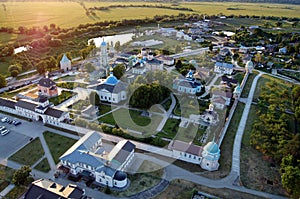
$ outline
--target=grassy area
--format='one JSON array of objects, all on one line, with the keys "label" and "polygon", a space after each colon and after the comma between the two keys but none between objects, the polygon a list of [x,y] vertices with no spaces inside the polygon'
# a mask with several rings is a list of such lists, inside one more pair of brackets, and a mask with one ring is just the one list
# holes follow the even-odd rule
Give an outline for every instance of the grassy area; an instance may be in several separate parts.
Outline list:
[{"label": "grassy area", "polygon": [[47,131],[45,133],[44,131],[44,136],[50,151],[54,160],[56,164],[59,162],[59,157],[73,145],[77,140],[70,138],[57,134]]},{"label": "grassy area", "polygon": [[170,138],[168,139],[173,139],[178,131],[180,120],[169,118],[165,124],[165,125],[162,130],[162,132],[159,132],[157,135],[161,137]]},{"label": "grassy area", "polygon": [[191,182],[179,179],[171,182],[169,186],[161,193],[155,197],[155,199],[166,198],[191,198],[193,189],[216,196],[222,198],[247,198],[256,199],[260,199],[263,197],[260,197],[245,193],[224,188],[220,189],[216,189],[207,187],[202,185],[198,185]]},{"label": "grassy area", "polygon": [[[130,110],[122,108],[117,110],[98,119],[100,123],[101,122],[114,125],[118,124],[118,126],[124,129],[129,129],[145,133],[146,134],[153,134],[156,130],[157,127],[161,121],[162,117],[154,114],[150,117],[150,118],[139,115],[142,113],[140,111]],[[129,119],[128,115],[128,111],[129,111],[130,117]]]},{"label": "grassy area", "polygon": [[[27,27],[38,26],[42,27],[53,23],[63,28],[76,26],[80,24],[93,23],[99,21],[109,21],[112,19],[116,20],[129,19],[142,19],[147,17],[151,18],[156,15],[175,15],[179,13],[195,13],[212,15],[221,13],[225,14],[246,15],[274,16],[299,17],[300,5],[273,4],[237,3],[233,2],[208,2],[180,3],[178,7],[184,7],[191,8],[196,12],[191,12],[176,10],[154,8],[114,8],[104,11],[96,11],[96,16],[87,16],[84,8],[78,2],[3,2],[7,10],[0,13],[0,26],[17,28],[22,25]],[[104,6],[104,7],[115,4],[127,5],[130,4],[141,5],[148,4],[157,5],[157,3],[125,2],[83,2],[86,8]],[[0,41],[10,41],[11,37],[7,36]],[[171,4],[166,3],[165,6],[171,6]],[[229,8],[235,8],[233,10]]]},{"label": "grassy area", "polygon": [[172,103],[172,102],[171,98],[167,98],[169,99],[165,101],[162,105],[166,111],[168,111]]},{"label": "grassy area", "polygon": [[84,109],[91,104],[90,101],[91,100],[80,100],[76,102],[68,107],[68,108],[72,108],[74,110],[80,110],[80,111]]},{"label": "grassy area", "polygon": [[114,109],[114,106],[102,104],[99,106],[99,114],[102,115],[112,110],[113,107]]},{"label": "grassy area", "polygon": [[[252,105],[249,114],[245,130],[243,137],[241,151],[241,180],[242,184],[248,188],[268,192],[274,194],[283,195],[288,196],[282,187],[280,174],[278,164],[277,166],[273,163],[268,161],[263,157],[261,153],[250,146],[250,138],[252,127],[254,121],[258,116],[256,113],[257,109],[256,106]],[[269,180],[269,184],[267,183]]]},{"label": "grassy area", "polygon": [[252,85],[252,83],[256,75],[252,73],[253,74],[249,74],[247,81],[245,85],[241,94],[242,99],[243,98],[247,98]]},{"label": "grassy area", "polygon": [[119,192],[117,195],[122,197],[127,196],[128,196],[141,192],[150,188],[154,186],[159,183],[163,174],[163,171],[160,166],[152,162],[146,160],[145,159],[138,170],[138,173],[132,175],[128,175],[128,177],[130,181],[130,187],[124,191],[123,192]]},{"label": "grassy area", "polygon": [[49,99],[49,102],[51,102],[55,105],[61,104],[62,103],[72,97],[76,95],[76,93],[75,92],[67,91],[63,90],[59,96],[55,97]]},{"label": "grassy area", "polygon": [[9,160],[11,160],[24,165],[32,165],[40,159],[41,159],[44,154],[44,151],[41,142],[39,138],[36,138],[20,150],[13,155],[9,157]]},{"label": "grassy area", "polygon": [[14,170],[8,167],[1,165],[0,166],[0,192],[7,187],[10,183],[11,182],[14,171]]},{"label": "grassy area", "polygon": [[5,199],[15,199],[21,197],[24,192],[25,194],[25,192],[27,189],[27,187],[23,186],[15,186],[5,197]]},{"label": "grassy area", "polygon": [[44,158],[41,162],[34,167],[34,169],[41,171],[46,173],[50,171],[51,169],[48,161],[47,158]]},{"label": "grassy area", "polygon": [[32,85],[28,85],[12,91],[2,93],[0,96],[6,98],[12,98],[14,97],[19,93],[23,92],[28,91],[36,87],[36,84],[30,84]]}]

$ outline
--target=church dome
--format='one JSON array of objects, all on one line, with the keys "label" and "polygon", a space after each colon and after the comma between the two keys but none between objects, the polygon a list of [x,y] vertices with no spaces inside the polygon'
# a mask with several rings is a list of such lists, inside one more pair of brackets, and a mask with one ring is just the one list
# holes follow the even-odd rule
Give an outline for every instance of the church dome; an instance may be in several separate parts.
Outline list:
[{"label": "church dome", "polygon": [[218,145],[216,144],[218,143],[212,142],[208,142],[204,147],[203,149],[205,149],[203,150],[211,154],[216,154],[220,153],[220,150]]},{"label": "church dome", "polygon": [[101,44],[101,46],[106,46],[108,44],[103,40]]},{"label": "church dome", "polygon": [[111,72],[109,77],[106,79],[105,83],[108,84],[114,85],[118,83],[118,79],[114,76],[112,72]]},{"label": "church dome", "polygon": [[252,61],[250,59],[246,64],[246,68],[251,69],[255,68],[254,67],[254,65]]},{"label": "church dome", "polygon": [[236,94],[240,94],[242,90],[239,84],[235,87],[234,93]]},{"label": "church dome", "polygon": [[125,173],[121,171],[117,171],[114,176],[114,179],[120,181],[122,181],[126,179],[127,177],[126,173]]}]

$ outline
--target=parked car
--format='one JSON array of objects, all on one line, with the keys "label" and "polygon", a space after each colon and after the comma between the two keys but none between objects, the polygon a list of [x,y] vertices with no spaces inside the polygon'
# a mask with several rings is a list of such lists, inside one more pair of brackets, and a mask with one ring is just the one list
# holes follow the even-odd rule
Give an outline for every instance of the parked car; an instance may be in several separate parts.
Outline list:
[{"label": "parked car", "polygon": [[8,122],[6,123],[12,124],[13,121],[12,120],[8,120]]},{"label": "parked car", "polygon": [[16,126],[20,125],[22,123],[19,121],[17,121],[13,124]]},{"label": "parked car", "polygon": [[0,131],[2,131],[6,129],[6,127],[5,126],[1,126],[0,129]]},{"label": "parked car", "polygon": [[5,117],[0,120],[4,123],[7,121],[7,117]]},{"label": "parked car", "polygon": [[9,130],[7,129],[3,131],[1,131],[1,135],[3,136],[9,133]]}]

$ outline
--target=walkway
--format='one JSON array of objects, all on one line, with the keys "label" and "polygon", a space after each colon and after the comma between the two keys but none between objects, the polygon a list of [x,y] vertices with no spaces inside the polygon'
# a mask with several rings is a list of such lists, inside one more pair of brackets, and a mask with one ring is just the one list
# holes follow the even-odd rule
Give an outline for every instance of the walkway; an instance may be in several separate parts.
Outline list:
[{"label": "walkway", "polygon": [[15,186],[14,184],[9,184],[4,190],[0,192],[0,199],[1,199],[12,190]]},{"label": "walkway", "polygon": [[172,113],[172,112],[176,105],[176,100],[173,94],[171,94],[171,98],[172,102],[167,112],[163,115],[163,119],[162,120],[158,126],[156,130],[158,132],[162,131],[163,128],[168,119]]},{"label": "walkway", "polygon": [[[246,103],[242,116],[240,120],[239,126],[236,134],[233,147],[232,162],[232,166],[231,171],[234,173],[236,173],[237,177],[240,177],[240,152],[242,139],[244,132],[245,128],[252,102],[254,94],[259,77],[260,78],[262,74],[260,73],[254,78]],[[245,101],[245,99],[242,100]]]}]

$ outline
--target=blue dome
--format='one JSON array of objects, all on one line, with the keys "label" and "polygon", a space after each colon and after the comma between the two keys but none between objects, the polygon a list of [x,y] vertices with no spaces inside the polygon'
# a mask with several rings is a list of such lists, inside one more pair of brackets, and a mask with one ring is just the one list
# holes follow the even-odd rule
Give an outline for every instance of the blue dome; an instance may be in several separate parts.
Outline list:
[{"label": "blue dome", "polygon": [[114,176],[114,179],[120,181],[122,181],[126,179],[127,178],[127,174],[121,171],[117,171]]},{"label": "blue dome", "polygon": [[219,154],[220,152],[218,145],[214,142],[210,142],[208,143],[204,146],[204,150],[211,154]]},{"label": "blue dome", "polygon": [[111,72],[109,77],[106,79],[105,83],[108,84],[114,85],[118,83],[118,79],[114,76],[112,72]]},{"label": "blue dome", "polygon": [[107,45],[105,41],[103,40],[101,44],[101,46],[106,46]]}]

